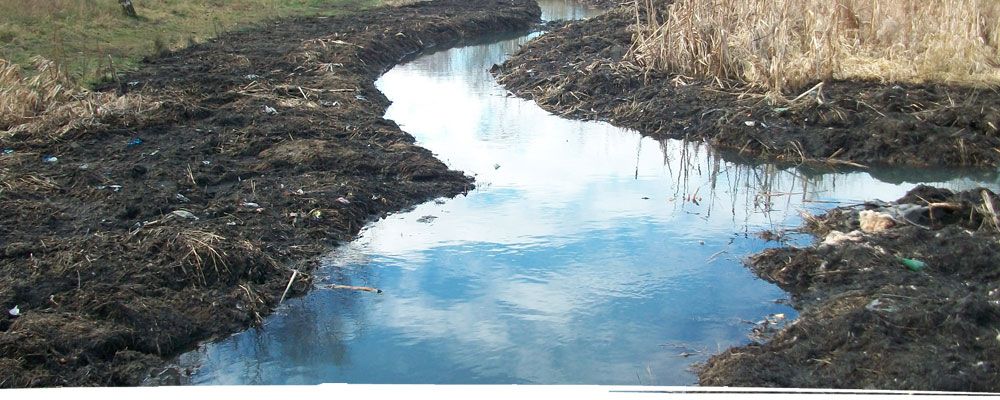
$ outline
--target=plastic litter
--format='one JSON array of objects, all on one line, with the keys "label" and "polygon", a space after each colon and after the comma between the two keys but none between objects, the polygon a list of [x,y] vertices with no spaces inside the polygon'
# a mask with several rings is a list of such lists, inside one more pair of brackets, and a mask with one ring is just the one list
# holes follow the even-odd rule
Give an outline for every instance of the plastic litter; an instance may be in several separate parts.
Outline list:
[{"label": "plastic litter", "polygon": [[846,242],[859,242],[862,238],[862,233],[856,230],[846,234],[839,231],[833,230],[827,234],[822,243],[822,245],[831,246],[838,246]]},{"label": "plastic litter", "polygon": [[186,203],[190,202],[190,199],[183,195],[179,193],[175,194],[175,196],[176,199],[181,202]]},{"label": "plastic litter", "polygon": [[896,223],[890,214],[869,210],[864,210],[859,213],[860,227],[861,231],[868,233],[878,233],[893,227]]},{"label": "plastic litter", "polygon": [[170,213],[172,215],[186,219],[197,220],[200,219],[192,213],[188,211],[184,210],[176,210]]},{"label": "plastic litter", "polygon": [[143,140],[140,138],[136,137],[129,140],[125,146],[129,148],[138,146],[142,144],[143,144]]},{"label": "plastic litter", "polygon": [[344,197],[339,197],[334,201],[336,201],[343,204],[350,204],[350,201]]},{"label": "plastic litter", "polygon": [[10,148],[6,148],[2,150],[2,154],[6,155],[10,155],[14,153],[14,150]]},{"label": "plastic litter", "polygon": [[13,317],[18,317],[20,314],[20,310],[18,305],[15,305],[13,308],[8,310],[8,314]]},{"label": "plastic litter", "polygon": [[45,163],[54,164],[58,162],[58,158],[54,156],[48,155],[44,156],[43,155],[42,161]]},{"label": "plastic litter", "polygon": [[926,263],[922,261],[914,259],[898,257],[896,258],[905,266],[912,271],[916,272],[921,270],[926,267]]},{"label": "plastic litter", "polygon": [[273,115],[277,114],[277,110],[275,108],[268,106],[264,105],[262,111],[266,114]]}]

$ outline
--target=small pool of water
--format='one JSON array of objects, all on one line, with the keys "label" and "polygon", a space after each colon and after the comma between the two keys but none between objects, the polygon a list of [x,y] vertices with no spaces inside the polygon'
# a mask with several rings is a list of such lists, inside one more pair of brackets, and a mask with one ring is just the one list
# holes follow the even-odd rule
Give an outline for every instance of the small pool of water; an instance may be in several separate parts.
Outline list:
[{"label": "small pool of water", "polygon": [[[964,175],[954,171],[894,170],[842,173],[820,173],[730,160],[704,146],[676,141],[656,141],[604,123],[570,121],[548,114],[530,102],[510,97],[487,72],[535,35],[430,54],[388,71],[376,84],[394,103],[386,115],[452,167],[476,176],[478,188],[467,196],[430,202],[367,226],[359,238],[329,253],[317,277],[318,288],[305,297],[288,301],[260,329],[250,330],[183,355],[178,364],[196,369],[190,384],[427,383],[487,383],[691,385],[697,382],[690,365],[729,347],[747,343],[753,323],[775,313],[795,318],[780,289],[754,277],[741,263],[742,258],[776,244],[759,239],[758,232],[799,226],[799,210],[817,212],[836,205],[874,199],[893,200],[920,182],[958,189],[980,186],[998,187],[995,174]],[[582,18],[595,12],[569,1],[542,1],[547,18]],[[324,289],[330,283],[378,287],[384,294]]]}]

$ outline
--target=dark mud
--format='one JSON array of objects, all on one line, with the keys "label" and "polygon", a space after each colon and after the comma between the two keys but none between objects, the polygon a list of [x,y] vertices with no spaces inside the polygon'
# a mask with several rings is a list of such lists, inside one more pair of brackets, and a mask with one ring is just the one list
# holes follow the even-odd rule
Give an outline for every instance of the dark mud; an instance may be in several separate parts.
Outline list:
[{"label": "dark mud", "polygon": [[934,166],[1000,166],[1000,91],[939,85],[889,84],[850,81],[826,82],[821,90],[820,105],[814,92],[791,104],[771,105],[762,97],[738,88],[722,88],[716,83],[646,71],[626,59],[633,41],[629,25],[637,18],[628,6],[586,21],[571,23],[536,40],[493,71],[500,82],[518,96],[532,99],[548,111],[572,118],[607,121],[653,137],[697,140],[764,160],[795,163]]},{"label": "dark mud", "polygon": [[[0,155],[0,301],[0,387],[136,385],[166,358],[192,347],[199,340],[226,335],[260,322],[275,306],[296,270],[302,273],[291,283],[290,297],[308,290],[315,258],[336,243],[351,239],[367,221],[436,197],[458,195],[472,188],[471,179],[446,167],[392,122],[381,119],[389,102],[372,84],[378,75],[408,55],[489,34],[527,29],[541,15],[537,5],[527,0],[444,0],[405,7],[365,10],[339,17],[291,19],[221,36],[217,40],[153,59],[109,90],[142,94],[146,102],[162,104],[138,118],[103,118],[105,128],[76,130],[61,138],[13,137],[0,144],[14,153]],[[17,318],[7,315],[15,305],[21,312]],[[58,158],[54,163],[42,161],[49,154]]]},{"label": "dark mud", "polygon": [[[701,385],[972,391],[1000,392],[1000,267],[1000,235],[984,199],[984,191],[995,210],[1000,208],[1000,200],[990,191],[979,190],[957,193],[920,185],[895,203],[836,209],[809,222],[806,229],[821,239],[806,248],[785,247],[768,250],[751,258],[747,264],[761,277],[775,283],[793,295],[793,306],[801,312],[799,318],[765,343],[736,348],[712,357],[699,371]],[[859,214],[863,209],[895,213],[895,226],[876,233],[839,234],[859,230]],[[905,266],[899,257],[925,262],[923,269]]]}]

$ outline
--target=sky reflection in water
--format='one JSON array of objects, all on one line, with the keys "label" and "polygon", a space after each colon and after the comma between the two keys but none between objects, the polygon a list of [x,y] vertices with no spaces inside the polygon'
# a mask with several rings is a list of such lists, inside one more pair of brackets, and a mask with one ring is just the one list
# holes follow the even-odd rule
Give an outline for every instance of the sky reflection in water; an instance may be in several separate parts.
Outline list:
[{"label": "sky reflection in water", "polygon": [[[798,210],[817,211],[841,202],[897,198],[919,181],[957,189],[986,185],[997,188],[996,174],[980,174],[979,179],[950,179],[955,173],[897,170],[868,173],[821,174],[728,162],[706,147],[674,141],[659,142],[603,123],[584,123],[557,118],[497,87],[487,71],[529,39],[525,37],[489,45],[460,48],[423,57],[389,71],[377,85],[395,103],[386,114],[452,167],[476,176],[478,188],[466,197],[428,203],[368,226],[360,238],[328,255],[317,282],[371,286],[385,290],[385,294],[318,289],[304,298],[288,301],[261,329],[248,331],[181,356],[180,365],[199,367],[190,384],[309,384],[325,382],[380,383],[496,383],[689,385],[696,382],[689,365],[730,346],[746,343],[751,323],[775,312],[795,316],[790,308],[775,302],[786,296],[774,286],[755,278],[738,260],[771,245],[754,236],[758,231],[798,226]],[[585,16],[587,11],[565,0],[545,3],[548,18]]]}]

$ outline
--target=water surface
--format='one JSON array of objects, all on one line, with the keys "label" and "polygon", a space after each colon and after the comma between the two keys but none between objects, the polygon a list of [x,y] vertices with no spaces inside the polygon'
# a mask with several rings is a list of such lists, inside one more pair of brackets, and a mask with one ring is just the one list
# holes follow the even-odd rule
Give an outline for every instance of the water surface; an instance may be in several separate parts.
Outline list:
[{"label": "water surface", "polygon": [[[604,123],[570,121],[548,114],[529,102],[509,96],[486,72],[533,36],[429,54],[389,71],[376,84],[394,103],[387,114],[450,166],[476,176],[478,188],[466,196],[428,203],[368,225],[359,238],[328,254],[318,275],[318,288],[305,297],[286,302],[260,329],[247,331],[182,356],[179,364],[196,368],[191,384],[421,383],[657,384],[686,386],[697,382],[689,366],[729,347],[746,343],[753,323],[773,314],[796,317],[779,288],[755,278],[739,260],[772,245],[755,233],[798,226],[800,210],[817,212],[833,206],[876,198],[894,200],[919,181],[957,189],[986,185],[997,188],[996,174],[964,175],[956,171],[888,170],[870,172],[828,173],[731,161],[701,145],[649,139]],[[546,18],[582,18],[594,12],[568,1],[543,1]],[[329,283],[378,287],[384,294],[324,289]]]}]

